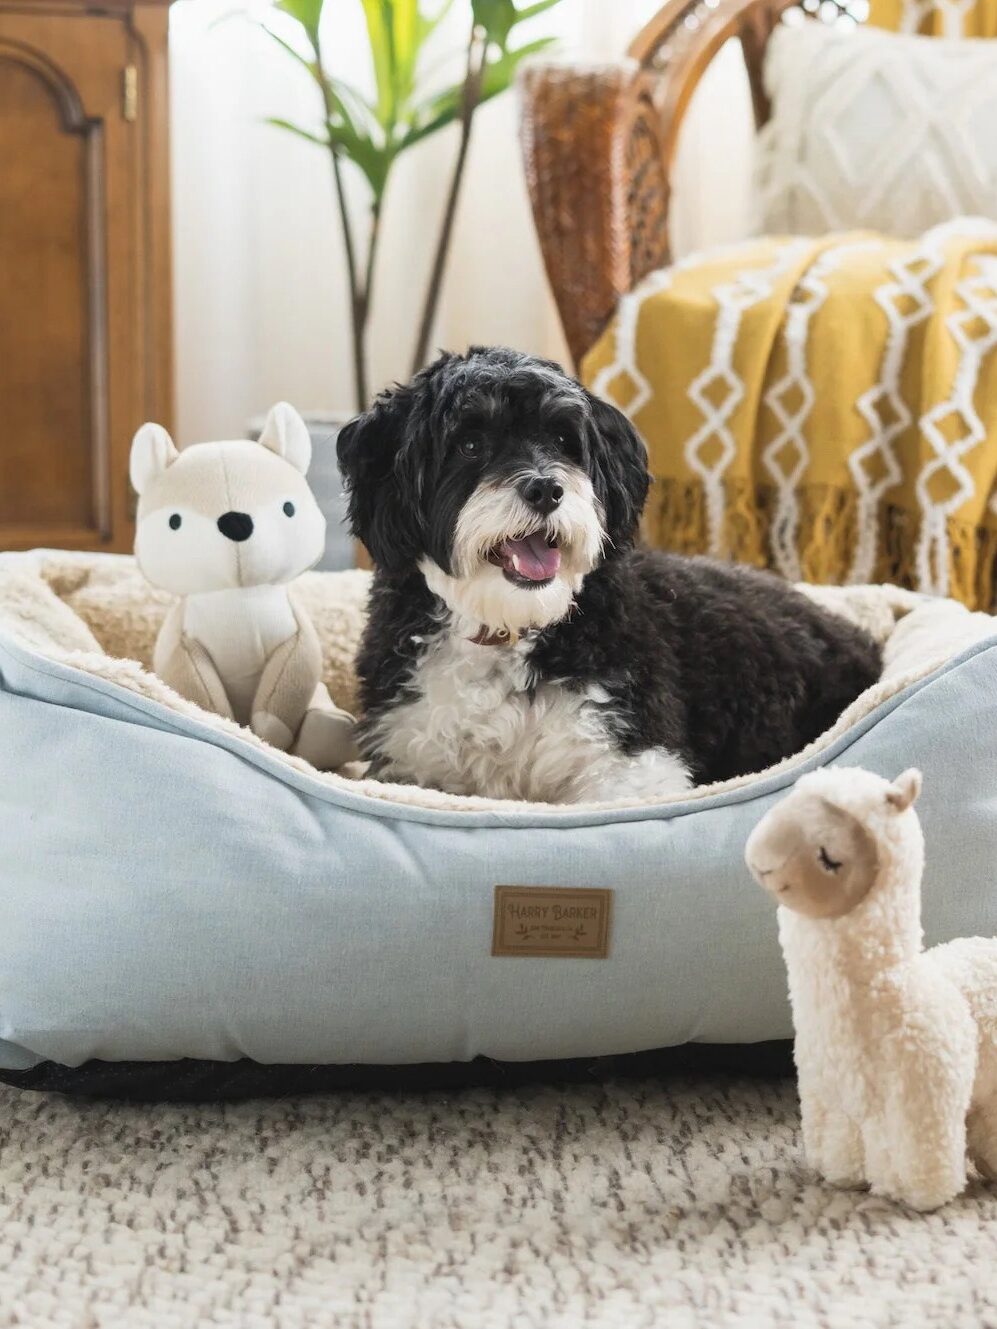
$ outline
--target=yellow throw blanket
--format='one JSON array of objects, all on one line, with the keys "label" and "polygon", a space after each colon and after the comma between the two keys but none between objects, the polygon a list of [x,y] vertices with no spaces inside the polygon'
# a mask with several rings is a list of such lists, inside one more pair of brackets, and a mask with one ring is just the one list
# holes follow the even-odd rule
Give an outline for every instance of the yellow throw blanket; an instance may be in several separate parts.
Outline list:
[{"label": "yellow throw blanket", "polygon": [[654,545],[774,567],[788,578],[827,583],[889,581],[927,592],[954,596],[974,608],[994,608],[997,552],[997,223],[965,219],[934,228],[915,242],[857,233],[820,238],[759,238],[686,260],[652,275],[622,301],[614,320],[582,364],[583,381],[627,412],[648,444],[654,481],[646,512],[646,536]]},{"label": "yellow throw blanket", "polygon": [[870,0],[868,21],[871,25],[895,31],[956,38],[969,37],[990,38],[997,37],[997,0],[978,0],[968,4],[963,0]]}]

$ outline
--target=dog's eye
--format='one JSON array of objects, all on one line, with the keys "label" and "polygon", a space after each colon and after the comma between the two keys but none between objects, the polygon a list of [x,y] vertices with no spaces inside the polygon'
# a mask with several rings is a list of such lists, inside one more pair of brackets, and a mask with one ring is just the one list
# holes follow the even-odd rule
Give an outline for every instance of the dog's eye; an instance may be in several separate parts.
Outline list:
[{"label": "dog's eye", "polygon": [[293,517],[295,513],[295,507],[292,501],[286,501],[283,505],[282,510],[287,517]]},{"label": "dog's eye", "polygon": [[580,459],[580,442],[578,436],[571,429],[562,429],[555,432],[553,436],[553,442],[565,455],[575,460]]},{"label": "dog's eye", "polygon": [[178,513],[173,513],[169,519],[169,525],[170,529],[176,531],[181,527],[182,521],[181,515]]},{"label": "dog's eye", "polygon": [[820,846],[818,852],[818,860],[821,866],[825,871],[833,874],[838,872],[842,866],[842,862],[832,859],[823,846]]},{"label": "dog's eye", "polygon": [[480,455],[482,450],[482,446],[479,440],[471,438],[460,441],[458,451],[465,457],[470,458],[474,458]]}]

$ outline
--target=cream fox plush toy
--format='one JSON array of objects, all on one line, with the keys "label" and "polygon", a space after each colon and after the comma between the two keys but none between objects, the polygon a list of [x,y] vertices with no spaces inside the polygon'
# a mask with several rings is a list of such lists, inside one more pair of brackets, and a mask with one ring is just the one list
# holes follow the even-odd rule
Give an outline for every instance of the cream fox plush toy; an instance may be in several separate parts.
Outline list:
[{"label": "cream fox plush toy", "polygon": [[321,652],[314,626],[291,595],[290,583],[319,560],[324,550],[325,520],[305,479],[312,455],[308,428],[290,405],[281,402],[271,410],[259,441],[204,442],[178,451],[162,425],[143,424],[132,441],[129,476],[139,496],[135,548],[138,565],[151,583],[180,597],[160,629],[154,652],[154,671],[180,694],[204,708],[235,720],[275,747],[299,755],[321,769],[334,769],[355,757],[351,717],[334,706],[321,678]]},{"label": "cream fox plush toy", "polygon": [[834,1185],[863,1186],[922,1210],[931,1210],[958,1196],[966,1184],[967,1152],[983,1175],[997,1181],[997,939],[967,938],[923,951],[920,912],[924,838],[913,806],[921,785],[920,773],[911,769],[892,782],[858,768],[829,768],[804,776],[787,797],[764,816],[747,841],[746,859],[753,876],[778,902],[779,935],[788,970],[805,1151],[812,1166]]}]

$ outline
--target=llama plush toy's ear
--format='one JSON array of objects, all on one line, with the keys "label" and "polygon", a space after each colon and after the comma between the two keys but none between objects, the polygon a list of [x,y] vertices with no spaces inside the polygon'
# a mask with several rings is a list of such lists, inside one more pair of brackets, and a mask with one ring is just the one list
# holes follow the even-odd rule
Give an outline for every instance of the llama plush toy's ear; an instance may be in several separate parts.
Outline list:
[{"label": "llama plush toy's ear", "polygon": [[131,447],[129,469],[131,482],[136,492],[141,495],[152,481],[159,477],[177,458],[179,454],[167,430],[161,425],[154,423],[145,423],[134,435]]},{"label": "llama plush toy's ear", "polygon": [[303,474],[307,473],[311,460],[312,449],[310,436],[307,427],[298,412],[288,403],[280,402],[271,409],[259,439],[260,444],[282,457]]},{"label": "llama plush toy's ear", "polygon": [[916,768],[909,768],[900,775],[887,790],[886,797],[888,803],[898,812],[902,812],[913,805],[919,795],[922,785],[922,773]]}]

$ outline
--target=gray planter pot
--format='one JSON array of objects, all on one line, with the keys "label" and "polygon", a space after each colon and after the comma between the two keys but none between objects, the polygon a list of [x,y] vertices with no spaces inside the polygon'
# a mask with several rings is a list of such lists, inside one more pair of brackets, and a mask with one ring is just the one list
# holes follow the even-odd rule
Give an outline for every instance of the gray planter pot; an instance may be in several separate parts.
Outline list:
[{"label": "gray planter pot", "polygon": [[[303,413],[312,441],[313,455],[307,479],[327,522],[325,554],[317,566],[321,570],[345,570],[356,566],[356,545],[346,526],[347,508],[343,483],[336,459],[336,440],[341,427],[350,417],[344,414]],[[248,437],[258,439],[266,417],[259,415],[248,423]]]}]

